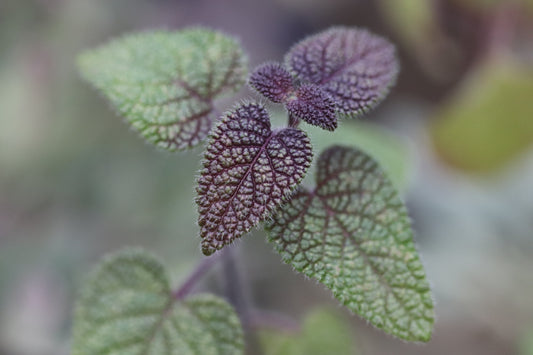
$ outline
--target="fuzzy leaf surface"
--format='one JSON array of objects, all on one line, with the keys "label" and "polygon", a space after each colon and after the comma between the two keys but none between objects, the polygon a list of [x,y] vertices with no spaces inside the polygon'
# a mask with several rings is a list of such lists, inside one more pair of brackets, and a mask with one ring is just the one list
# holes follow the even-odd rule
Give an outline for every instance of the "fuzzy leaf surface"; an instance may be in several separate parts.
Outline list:
[{"label": "fuzzy leaf surface", "polygon": [[301,188],[288,203],[284,205],[267,225],[270,240],[285,262],[291,264],[297,271],[316,279],[330,289],[340,302],[375,326],[396,337],[410,341],[428,341],[431,336],[434,321],[433,302],[423,266],[419,258],[413,242],[413,235],[406,209],[393,186],[376,162],[366,154],[356,149],[334,146],[322,152],[318,162],[316,188],[312,191]]},{"label": "fuzzy leaf surface", "polygon": [[226,115],[213,131],[204,156],[204,167],[198,180],[197,197],[203,254],[210,255],[249,231],[261,221],[268,217],[300,183],[311,163],[312,157],[312,149],[309,138],[303,131],[293,128],[288,128],[272,131],[268,113],[262,105],[255,103],[247,103],[239,106],[233,111]]},{"label": "fuzzy leaf surface", "polygon": [[286,104],[287,109],[291,115],[303,120],[310,124],[314,125],[326,130],[332,131],[337,128],[337,118],[335,113],[336,107],[335,103],[331,97],[318,86],[313,84],[304,84],[298,88],[294,95],[294,98],[289,99]]},{"label": "fuzzy leaf surface", "polygon": [[252,74],[249,81],[251,86],[261,94],[273,102],[279,103],[284,101],[289,93],[293,90],[293,86],[292,77],[285,67],[278,63],[267,63],[258,67]]},{"label": "fuzzy leaf surface", "polygon": [[245,81],[247,73],[247,60],[239,44],[232,38],[208,29],[196,28],[173,32],[162,31],[134,34],[115,40],[97,49],[86,52],[80,56],[79,67],[83,77],[103,93],[111,102],[115,109],[149,142],[162,149],[173,151],[189,148],[196,145],[207,136],[213,122],[216,118],[214,112],[214,100],[225,94],[238,90]]},{"label": "fuzzy leaf surface", "polygon": [[223,300],[212,295],[196,295],[184,300],[177,301],[173,299],[165,270],[158,260],[150,254],[140,250],[126,250],[107,258],[97,269],[85,286],[75,313],[72,350],[73,355],[111,354],[116,355],[176,354],[185,355],[231,355],[243,353],[243,334],[239,319],[230,305]]},{"label": "fuzzy leaf surface", "polygon": [[373,108],[384,98],[395,81],[398,69],[394,46],[386,40],[363,29],[343,27],[335,27],[328,30],[306,38],[294,46],[286,56],[286,62],[291,71],[300,81],[312,83],[321,86],[335,100],[338,112],[350,116],[357,116]]}]

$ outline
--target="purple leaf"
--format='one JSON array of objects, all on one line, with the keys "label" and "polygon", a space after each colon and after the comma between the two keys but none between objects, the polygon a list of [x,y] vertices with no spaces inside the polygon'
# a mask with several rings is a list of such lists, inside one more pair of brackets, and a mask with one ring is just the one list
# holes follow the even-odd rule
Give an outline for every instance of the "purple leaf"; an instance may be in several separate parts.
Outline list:
[{"label": "purple leaf", "polygon": [[292,97],[287,100],[286,107],[290,114],[311,124],[332,131],[336,129],[337,125],[337,121],[335,111],[335,103],[331,97],[318,86],[313,84],[303,84]]},{"label": "purple leaf", "polygon": [[394,84],[398,69],[394,46],[383,38],[362,29],[342,27],[335,27],[307,38],[295,45],[286,56],[287,65],[295,76],[302,81],[316,84],[322,87],[335,100],[338,112],[351,116],[356,116],[369,110],[378,104],[386,95],[390,87]]},{"label": "purple leaf", "polygon": [[303,178],[312,161],[312,150],[309,138],[300,129],[288,128],[276,131],[271,130],[269,115],[262,105],[255,103],[248,103],[239,106],[232,112],[226,115],[213,131],[205,153],[202,172],[198,180],[197,198],[200,232],[202,239],[202,250],[205,255],[210,255],[249,231],[261,221],[268,217],[280,204],[288,194],[296,188]]},{"label": "purple leaf", "polygon": [[249,81],[251,86],[261,94],[273,102],[279,103],[284,101],[285,99],[293,89],[292,77],[285,67],[279,63],[266,63],[257,68],[252,74]]}]

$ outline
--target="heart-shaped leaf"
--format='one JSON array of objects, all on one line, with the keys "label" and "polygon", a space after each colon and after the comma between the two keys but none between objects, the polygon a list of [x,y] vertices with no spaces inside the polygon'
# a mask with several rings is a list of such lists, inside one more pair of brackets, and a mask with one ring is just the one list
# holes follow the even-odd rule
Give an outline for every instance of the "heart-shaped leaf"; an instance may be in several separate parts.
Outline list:
[{"label": "heart-shaped leaf", "polygon": [[79,65],[82,75],[106,96],[113,105],[146,140],[160,148],[172,151],[193,147],[206,137],[211,127],[212,121],[217,118],[214,113],[214,100],[224,94],[238,90],[245,81],[247,70],[247,60],[240,46],[234,39],[211,30],[199,28],[173,32],[157,31],[130,35],[114,41],[102,47],[85,53],[80,56]]},{"label": "heart-shaped leaf", "polygon": [[394,84],[398,69],[394,46],[383,38],[361,29],[342,27],[335,27],[318,34],[309,37],[296,44],[289,52],[286,57],[287,66],[300,81],[313,83],[322,87],[333,99],[336,103],[337,111],[345,115],[356,116],[369,110],[378,104],[386,95],[390,87]]},{"label": "heart-shaped leaf", "polygon": [[209,255],[246,233],[272,213],[289,193],[295,189],[303,178],[312,161],[312,147],[306,134],[299,129],[287,128],[272,132],[269,115],[264,107],[256,103],[248,103],[239,106],[232,112],[226,115],[213,131],[205,153],[204,167],[198,180],[198,188],[199,224],[201,228],[202,248],[204,254]]},{"label": "heart-shaped leaf", "polygon": [[163,267],[155,257],[140,250],[127,250],[107,258],[93,274],[89,281],[85,286],[75,314],[72,355],[112,354],[117,355],[140,355],[151,354],[158,355],[173,354],[196,355],[234,355],[243,353],[243,332],[238,318],[231,306],[221,299],[212,295],[197,295],[184,300],[174,300],[170,290],[167,276]]},{"label": "heart-shaped leaf", "polygon": [[332,290],[336,298],[354,312],[366,319],[375,326],[394,336],[411,341],[429,341],[434,323],[433,302],[423,266],[420,261],[413,242],[413,235],[406,209],[393,186],[375,161],[365,153],[356,149],[334,146],[321,154],[318,164],[316,188],[312,191],[301,189],[279,211],[267,224],[269,238],[286,263],[290,263],[296,270],[316,279]]}]

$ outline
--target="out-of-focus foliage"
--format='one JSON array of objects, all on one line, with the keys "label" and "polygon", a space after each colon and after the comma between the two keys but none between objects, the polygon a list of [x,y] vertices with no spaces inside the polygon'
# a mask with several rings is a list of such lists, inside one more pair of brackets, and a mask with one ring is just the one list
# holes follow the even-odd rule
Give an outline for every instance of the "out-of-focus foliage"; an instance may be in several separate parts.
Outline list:
[{"label": "out-of-focus foliage", "polygon": [[521,342],[519,345],[520,347],[520,355],[533,355],[533,328],[525,332],[525,335],[522,337]]},{"label": "out-of-focus foliage", "polygon": [[477,11],[492,12],[497,10],[503,6],[513,6],[527,10],[532,11],[533,15],[533,0],[451,0],[458,5],[467,7],[471,10]]},{"label": "out-of-focus foliage", "polygon": [[393,186],[377,163],[365,153],[356,149],[333,146],[322,153],[318,161],[315,190],[309,191],[301,187],[290,201],[282,207],[267,225],[270,240],[284,261],[300,272],[317,280],[329,288],[340,302],[375,326],[394,336],[410,341],[429,341],[433,330],[434,317],[432,296],[424,271],[413,242],[413,235],[406,209]]},{"label": "out-of-focus foliage", "polygon": [[336,312],[330,309],[325,308],[323,309],[316,309],[309,313],[304,319],[301,331],[295,334],[285,333],[278,330],[264,330],[260,332],[261,343],[264,350],[264,355],[323,355],[327,354],[344,355],[357,355],[354,331],[344,319]]},{"label": "out-of-focus foliage", "polygon": [[169,281],[163,266],[155,257],[141,250],[128,250],[107,257],[93,274],[84,289],[76,311],[74,322],[72,355],[88,355],[109,353],[120,355],[149,354],[160,355],[169,354],[204,355],[232,355],[243,354],[243,335],[239,319],[230,305],[223,300],[212,295],[196,295],[183,300],[175,300],[169,285]]},{"label": "out-of-focus foliage", "polygon": [[115,107],[147,141],[160,148],[172,151],[194,147],[206,137],[218,113],[214,105],[214,100],[224,94],[238,90],[245,81],[247,71],[246,58],[239,44],[233,39],[215,31],[199,28],[173,32],[155,32],[130,35],[114,41],[100,48],[86,52],[79,59],[80,70],[86,80],[102,91]]},{"label": "out-of-focus foliage", "polygon": [[387,24],[393,31],[395,38],[403,42],[408,55],[412,56],[423,71],[432,78],[441,81],[446,81],[451,71],[455,70],[457,55],[457,48],[445,36],[442,29],[439,25],[439,20],[437,10],[437,5],[434,1],[420,0],[404,0],[400,1],[392,0],[379,0],[378,3],[382,14],[387,20]]},{"label": "out-of-focus foliage", "polygon": [[470,172],[484,173],[496,171],[520,156],[533,146],[533,106],[532,102],[533,86],[533,68],[527,67],[516,61],[503,58],[497,58],[485,63],[475,70],[436,115],[436,119],[431,127],[431,131],[435,147],[440,156],[450,164]]},{"label": "out-of-focus foliage", "polygon": [[388,24],[394,28],[400,36],[410,44],[421,44],[427,40],[435,25],[433,15],[433,5],[432,1],[422,0],[406,0],[402,1],[388,0],[379,0],[380,8],[389,21]]}]

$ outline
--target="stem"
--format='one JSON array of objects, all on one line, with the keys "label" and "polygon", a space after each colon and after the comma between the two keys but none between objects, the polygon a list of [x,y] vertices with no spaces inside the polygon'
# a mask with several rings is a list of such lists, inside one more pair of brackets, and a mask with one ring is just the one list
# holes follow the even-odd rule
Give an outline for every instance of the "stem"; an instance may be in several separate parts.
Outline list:
[{"label": "stem", "polygon": [[227,254],[223,261],[223,269],[225,280],[225,292],[228,299],[234,306],[236,310],[243,318],[243,323],[246,323],[249,317],[249,303],[248,298],[243,287],[242,276],[240,269],[237,265],[234,247],[228,249]]},{"label": "stem", "polygon": [[301,120],[300,119],[295,117],[291,114],[289,114],[288,119],[288,126],[292,128],[297,128]]},{"label": "stem", "polygon": [[234,306],[236,311],[240,316],[244,331],[245,331],[247,348],[257,355],[261,355],[263,353],[258,340],[253,331],[253,327],[251,325],[251,317],[249,296],[243,281],[242,268],[240,268],[236,257],[236,252],[239,250],[235,247],[230,247],[223,260],[223,271],[225,279],[225,292],[229,302]]},{"label": "stem", "polygon": [[196,284],[210,269],[220,258],[226,251],[220,251],[211,256],[203,258],[201,262],[197,266],[195,269],[179,288],[173,292],[173,300],[180,300],[186,297],[193,289]]},{"label": "stem", "polygon": [[281,330],[290,333],[296,333],[300,331],[300,326],[298,322],[292,318],[283,314],[275,312],[259,310],[254,310],[250,316],[250,325],[254,328],[269,328],[277,330]]}]

